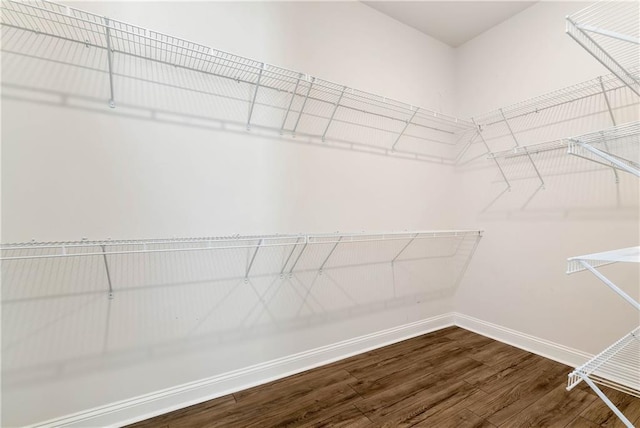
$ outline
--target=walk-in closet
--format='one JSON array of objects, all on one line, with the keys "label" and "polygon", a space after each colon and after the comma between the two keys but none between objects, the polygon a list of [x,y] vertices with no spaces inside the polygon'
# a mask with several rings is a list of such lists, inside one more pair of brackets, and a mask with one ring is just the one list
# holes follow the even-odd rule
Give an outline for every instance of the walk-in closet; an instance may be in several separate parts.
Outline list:
[{"label": "walk-in closet", "polygon": [[1,423],[3,427],[494,427],[640,427],[640,3],[634,1],[117,1],[1,0],[1,227],[0,231]]}]

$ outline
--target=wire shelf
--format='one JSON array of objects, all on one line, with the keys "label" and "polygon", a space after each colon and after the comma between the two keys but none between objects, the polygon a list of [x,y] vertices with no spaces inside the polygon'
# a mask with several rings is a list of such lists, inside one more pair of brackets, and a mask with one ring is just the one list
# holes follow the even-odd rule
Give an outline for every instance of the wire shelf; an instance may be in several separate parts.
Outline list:
[{"label": "wire shelf", "polygon": [[614,263],[621,262],[640,263],[640,246],[638,246],[591,254],[573,257],[568,259],[567,274],[570,274],[582,271],[587,269],[583,263],[587,263],[592,267],[597,267]]},{"label": "wire shelf", "polygon": [[[640,99],[614,75],[603,76],[527,100],[477,116],[473,119],[482,131],[474,144],[481,152],[475,157],[486,156],[495,163],[499,171],[501,180],[510,188],[513,180],[521,178],[536,178],[540,183],[540,188],[545,186],[544,176],[570,171],[577,172],[593,169],[582,165],[578,162],[558,161],[569,148],[571,135],[597,133],[607,130],[604,135],[613,135],[611,129],[619,129],[618,133],[634,131],[640,109]],[[619,143],[609,145],[627,152],[633,150],[633,144]],[[617,123],[624,124],[616,127]]]},{"label": "wire shelf", "polygon": [[[511,149],[490,153],[487,158],[494,160],[501,168],[505,176],[510,182],[519,178],[535,177],[537,172],[543,177],[548,174],[562,173],[570,171],[577,172],[588,169],[588,165],[599,164],[597,166],[611,168],[640,176],[640,122],[634,122],[574,137],[523,146],[517,146]],[[552,160],[567,154],[591,161],[580,168],[575,163],[563,162],[559,165]],[[532,162],[535,162],[536,170],[532,170]]]},{"label": "wire shelf", "polygon": [[196,251],[206,251],[232,249],[251,249],[271,247],[298,247],[310,245],[343,244],[384,241],[410,241],[439,238],[463,237],[482,234],[477,230],[445,230],[443,231],[422,231],[371,233],[364,232],[354,233],[310,234],[288,235],[268,235],[184,238],[131,240],[74,241],[60,242],[36,242],[1,244],[0,249],[2,261],[66,257],[79,257],[126,254]]},{"label": "wire shelf", "polygon": [[637,70],[640,63],[640,23],[640,5],[633,1],[609,1],[607,2],[598,2],[572,15],[567,17],[567,33],[596,59],[606,67],[634,92],[640,96],[640,75]]},{"label": "wire shelf", "polygon": [[587,362],[569,374],[567,390],[571,390],[587,377],[598,384],[610,387],[640,398],[640,326],[633,330]]},{"label": "wire shelf", "polygon": [[213,118],[292,136],[309,136],[325,141],[347,142],[364,145],[378,152],[394,155],[412,155],[416,158],[452,162],[453,156],[450,152],[460,134],[476,128],[471,122],[399,101],[348,87],[302,73],[233,54],[169,35],[48,1],[22,2],[14,0],[2,0],[3,51],[47,60],[55,64],[87,68],[108,77],[109,98],[112,108],[120,98],[127,107],[132,85],[156,84],[168,91],[178,89],[216,97],[218,106],[213,113]]},{"label": "wire shelf", "polygon": [[[582,381],[588,384],[593,390],[627,427],[633,428],[633,424],[625,416],[597,386],[596,383],[610,387],[640,398],[640,327],[638,327],[593,358],[569,374],[567,390],[570,390]],[[600,267],[619,262],[640,263],[640,246],[638,246],[568,258],[567,274],[588,270],[614,292],[640,312],[640,303],[597,270]]]},{"label": "wire shelf", "polygon": [[570,139],[568,142],[568,153],[582,158],[630,173],[640,178],[640,122],[633,123],[611,128],[603,131],[588,134]]}]

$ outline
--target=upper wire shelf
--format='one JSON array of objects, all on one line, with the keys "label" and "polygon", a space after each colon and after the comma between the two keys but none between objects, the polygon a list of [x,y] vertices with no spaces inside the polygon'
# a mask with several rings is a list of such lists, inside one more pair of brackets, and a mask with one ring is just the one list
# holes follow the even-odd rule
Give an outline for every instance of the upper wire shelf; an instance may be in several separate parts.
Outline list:
[{"label": "upper wire shelf", "polygon": [[302,73],[222,51],[200,44],[134,25],[44,0],[29,2],[2,0],[2,23],[5,31],[28,32],[32,37],[5,35],[3,50],[28,51],[31,56],[46,57],[59,63],[75,63],[86,67],[77,51],[73,56],[63,47],[42,51],[41,46],[47,37],[88,48],[97,48],[107,57],[89,68],[108,70],[110,106],[115,107],[118,97],[127,97],[126,91],[118,92],[118,85],[126,86],[122,79],[127,78],[144,81],[161,79],[159,84],[175,88],[185,79],[162,76],[147,70],[150,64],[158,68],[168,67],[208,79],[206,87],[200,82],[186,84],[184,89],[217,96],[230,106],[219,111],[221,118],[245,125],[247,129],[254,127],[275,131],[281,134],[308,136],[325,140],[368,145],[368,149],[385,154],[451,163],[454,159],[449,153],[461,134],[475,130],[475,125],[468,121],[396,100],[348,87]]},{"label": "upper wire shelf", "polygon": [[640,75],[637,70],[640,63],[640,5],[635,1],[609,1],[607,2],[598,2],[566,18],[567,22],[566,32],[596,59],[613,73],[636,94],[640,95]]}]

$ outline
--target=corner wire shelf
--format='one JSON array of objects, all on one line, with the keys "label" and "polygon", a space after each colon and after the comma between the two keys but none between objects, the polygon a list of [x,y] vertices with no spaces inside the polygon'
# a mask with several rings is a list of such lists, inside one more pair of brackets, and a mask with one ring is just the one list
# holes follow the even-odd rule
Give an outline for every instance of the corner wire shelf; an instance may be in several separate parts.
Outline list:
[{"label": "corner wire shelf", "polygon": [[[604,385],[640,398],[640,326],[632,331],[581,366],[569,374],[568,379],[567,390],[571,390],[582,381],[591,387],[594,391],[627,427],[633,428],[633,425],[596,384]],[[588,270],[612,290],[640,312],[640,303],[630,296],[597,270],[597,268],[617,262],[640,263],[640,246],[569,258],[567,272],[568,274]]]},{"label": "corner wire shelf", "polygon": [[317,269],[321,273],[338,247],[352,244],[378,242],[394,242],[398,245],[397,252],[387,261],[394,263],[401,260],[411,246],[422,240],[450,238],[463,240],[470,237],[476,237],[476,242],[483,235],[481,230],[443,230],[439,231],[414,231],[408,232],[311,234],[289,235],[269,235],[191,238],[132,240],[75,241],[63,242],[37,242],[6,244],[0,245],[0,260],[4,263],[13,261],[78,257],[102,257],[107,274],[109,298],[113,297],[113,289],[109,272],[108,256],[159,253],[195,252],[226,250],[246,250],[251,253],[243,276],[247,282],[256,258],[261,250],[272,247],[285,247],[286,255],[279,271],[280,276],[292,275],[304,253],[314,246],[324,246],[330,249]]},{"label": "corner wire shelf", "polygon": [[593,133],[569,139],[568,144],[568,153],[573,155],[623,171],[630,173],[640,178],[640,122],[635,122],[630,124],[624,125]]},{"label": "corner wire shelf", "polygon": [[[618,79],[615,75],[611,74],[586,81],[477,116],[472,119],[478,126],[480,131],[475,146],[480,146],[480,153],[470,158],[467,162],[482,157],[486,157],[494,162],[499,172],[500,179],[505,183],[507,191],[512,188],[512,182],[526,165],[528,177],[539,179],[539,188],[543,189],[545,185],[544,174],[544,166],[540,165],[540,158],[533,155],[568,148],[568,136],[576,134],[576,130],[581,130],[584,134],[597,132],[621,124],[620,129],[629,129],[634,132],[640,106],[640,98]],[[507,165],[500,161],[522,157],[526,160],[520,162],[517,173],[511,175]],[[469,142],[465,150],[469,149],[472,144]]]},{"label": "corner wire shelf", "polygon": [[[302,73],[218,50],[207,46],[116,20],[44,0],[29,2],[2,0],[1,23],[3,27],[3,51],[26,51],[30,57],[41,57],[55,62],[88,67],[79,59],[83,54],[68,48],[43,49],[43,45],[51,44],[51,39],[90,50],[96,48],[107,59],[98,61],[108,74],[109,106],[115,108],[117,100],[117,78],[127,77],[141,81],[157,79],[156,73],[147,73],[155,77],[133,75],[152,65],[199,75],[199,80],[208,79],[206,89],[196,91],[217,97],[231,105],[219,113],[222,119],[244,124],[248,130],[254,127],[293,136],[300,135],[359,146],[366,150],[389,155],[449,163],[455,160],[449,153],[461,136],[476,129],[472,122],[338,84]],[[155,82],[173,88],[179,87],[181,79]],[[122,71],[124,58],[134,62],[129,70]],[[194,91],[192,83],[184,89]]]},{"label": "corner wire shelf", "polygon": [[[614,170],[616,182],[618,182],[617,171],[622,171],[640,177],[640,122],[634,122],[578,136],[524,146],[519,146],[512,149],[489,154],[489,159],[493,159],[501,168],[503,172],[508,170],[506,163],[527,156],[532,162],[547,152],[564,153],[575,156]],[[537,172],[544,176],[543,168],[536,168]]]},{"label": "corner wire shelf", "polygon": [[635,1],[610,1],[606,2],[598,2],[566,18],[566,32],[570,36],[596,59],[613,73],[634,92],[640,96],[640,75],[637,70],[640,63],[640,5]]}]

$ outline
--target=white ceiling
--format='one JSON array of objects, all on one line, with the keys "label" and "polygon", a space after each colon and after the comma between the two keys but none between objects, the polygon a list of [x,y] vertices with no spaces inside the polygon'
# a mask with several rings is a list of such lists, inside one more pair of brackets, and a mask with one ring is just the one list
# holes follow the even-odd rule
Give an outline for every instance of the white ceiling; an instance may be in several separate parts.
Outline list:
[{"label": "white ceiling", "polygon": [[453,47],[457,47],[510,17],[533,5],[536,1],[412,1],[394,0],[392,1],[362,1],[367,5],[397,20],[445,43]]}]

